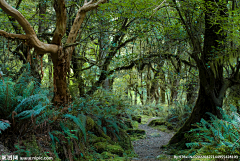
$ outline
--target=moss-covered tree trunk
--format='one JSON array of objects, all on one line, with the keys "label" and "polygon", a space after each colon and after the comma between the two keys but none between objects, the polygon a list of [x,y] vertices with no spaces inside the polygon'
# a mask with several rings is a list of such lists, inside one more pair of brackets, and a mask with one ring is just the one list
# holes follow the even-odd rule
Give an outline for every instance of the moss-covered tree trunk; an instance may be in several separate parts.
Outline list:
[{"label": "moss-covered tree trunk", "polygon": [[159,72],[158,72],[154,74],[154,78],[151,80],[150,95],[151,100],[149,101],[153,102],[155,99],[156,102],[155,103],[157,104],[159,99],[158,92],[157,93],[158,87],[158,82],[157,77],[159,76]]},{"label": "moss-covered tree trunk", "polygon": [[201,121],[202,118],[208,121],[211,118],[205,112],[209,112],[221,119],[223,117],[217,107],[222,107],[223,101],[224,96],[227,89],[231,84],[231,82],[223,78],[223,63],[219,63],[215,65],[210,65],[211,62],[212,64],[215,56],[223,54],[224,50],[224,46],[218,42],[224,41],[225,37],[221,29],[220,22],[217,24],[212,24],[210,18],[217,16],[226,15],[221,10],[220,15],[215,15],[220,12],[214,12],[220,6],[223,10],[227,6],[224,3],[218,6],[209,5],[214,3],[214,0],[205,0],[205,3],[207,10],[205,14],[205,30],[203,50],[201,54],[200,58],[196,55],[192,55],[197,64],[199,72],[200,86],[198,98],[190,117],[180,129],[172,138],[169,142],[169,145],[174,144],[178,144],[181,148],[182,146],[186,147],[185,144],[188,140],[184,139],[184,134],[194,127],[191,125]]},{"label": "moss-covered tree trunk", "polygon": [[165,82],[166,84],[165,78],[165,74],[162,70],[160,73],[160,82],[161,80],[160,87],[160,91],[161,103],[165,104],[166,100],[166,94],[165,96],[166,91]]},{"label": "moss-covered tree trunk", "polygon": [[190,82],[187,86],[187,93],[186,98],[187,96],[187,105],[193,105],[191,104],[195,103],[197,97],[197,93],[198,87],[196,82]]},{"label": "moss-covered tree trunk", "polygon": [[169,142],[169,144],[183,143],[187,143],[186,140],[182,139],[184,138],[184,134],[188,132],[191,128],[195,128],[191,125],[198,122],[202,119],[209,120],[209,115],[206,114],[206,112],[209,112],[217,116],[219,117],[217,118],[221,118],[221,115],[219,111],[216,107],[217,107],[212,98],[207,95],[205,90],[204,86],[200,85],[199,93],[198,98],[192,112],[190,117],[189,118],[180,129],[173,137]]},{"label": "moss-covered tree trunk", "polygon": [[173,102],[177,100],[178,90],[179,81],[175,76],[173,81],[170,80],[170,81],[172,85],[172,86],[170,90],[171,91],[170,98],[170,104],[171,104],[175,103]]}]

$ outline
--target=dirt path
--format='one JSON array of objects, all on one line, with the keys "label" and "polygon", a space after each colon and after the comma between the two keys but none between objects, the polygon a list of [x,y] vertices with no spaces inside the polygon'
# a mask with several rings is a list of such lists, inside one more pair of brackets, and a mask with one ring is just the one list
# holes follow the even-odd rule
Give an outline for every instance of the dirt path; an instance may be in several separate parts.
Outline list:
[{"label": "dirt path", "polygon": [[148,120],[147,124],[139,124],[139,129],[142,129],[146,131],[146,136],[148,136],[144,139],[142,139],[135,141],[132,142],[135,151],[139,156],[138,158],[134,158],[131,160],[146,161],[153,161],[157,160],[156,157],[161,154],[160,147],[167,144],[173,135],[173,134],[166,133],[147,126],[150,121],[159,118],[152,118]]}]

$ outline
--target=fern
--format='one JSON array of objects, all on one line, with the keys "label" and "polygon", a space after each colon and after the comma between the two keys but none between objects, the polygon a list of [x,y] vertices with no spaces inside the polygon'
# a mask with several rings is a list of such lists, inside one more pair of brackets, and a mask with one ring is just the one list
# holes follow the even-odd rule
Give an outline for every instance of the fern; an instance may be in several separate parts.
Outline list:
[{"label": "fern", "polygon": [[2,129],[2,131],[3,131],[9,127],[10,127],[10,124],[6,122],[0,121],[0,134]]},{"label": "fern", "polygon": [[[9,131],[13,132],[14,134],[18,134],[20,129],[25,126],[25,124],[30,122],[30,120],[25,120],[27,119],[31,119],[31,116],[36,116],[44,113],[50,106],[50,101],[47,96],[47,91],[42,90],[35,81],[35,77],[34,79],[30,74],[29,66],[26,66],[26,71],[22,73],[19,77],[15,83],[11,79],[7,79],[5,84],[0,85],[0,112],[1,110],[0,117],[1,119],[8,120],[16,123],[16,126],[13,130],[11,127],[7,133],[9,133]],[[0,128],[2,131],[7,129],[5,127],[1,121],[2,128]],[[40,118],[43,120],[46,120],[46,117],[42,117],[48,115],[44,115]],[[14,117],[13,119],[12,115],[18,113]]]},{"label": "fern", "polygon": [[36,109],[36,107],[40,108],[38,107],[40,106],[31,107],[33,106],[33,105],[37,103],[38,106],[40,102],[42,105],[42,101],[43,102],[47,104],[49,104],[49,101],[47,97],[45,96],[47,95],[40,94],[36,94],[31,96],[30,96],[22,100],[17,106],[14,110],[16,112],[18,112],[24,110],[24,108],[29,108],[29,105],[31,109],[34,108]]},{"label": "fern", "polygon": [[[59,159],[58,153],[56,151],[56,147],[54,139],[55,138],[58,138],[54,136],[50,133],[52,132],[49,132],[49,135],[52,140],[52,145],[51,146],[54,151],[55,156]],[[58,140],[59,139],[57,139],[57,140]]]},{"label": "fern", "polygon": [[[35,116],[39,114],[44,110],[45,110],[48,105],[43,106],[43,101],[45,104],[49,104],[49,100],[48,99],[45,95],[40,94],[36,94],[22,100],[20,104],[18,104],[16,108],[13,110],[18,113],[20,113],[19,114],[14,117],[21,117],[21,119],[30,118],[32,115]],[[26,110],[30,107],[31,110]],[[22,111],[21,113],[18,112]],[[11,115],[10,113],[10,115],[9,118]]]},{"label": "fern", "polygon": [[[195,129],[190,130],[190,133],[195,134],[193,135],[196,136],[191,139],[191,143],[187,143],[186,146],[193,148],[198,148],[198,155],[217,154],[230,154],[234,155],[238,154],[239,156],[240,142],[239,140],[240,136],[240,127],[239,129],[240,122],[240,118],[238,114],[234,112],[231,114],[234,116],[230,116],[225,113],[222,109],[218,108],[222,114],[224,119],[222,120],[218,119],[217,117],[210,113],[206,114],[210,115],[211,123],[208,122],[203,119],[198,123],[194,125],[198,127]],[[194,133],[197,132],[199,133]]]},{"label": "fern", "polygon": [[[70,139],[74,138],[78,140],[78,139],[75,135],[71,133],[68,127],[64,126],[65,125],[61,122],[60,121],[60,125],[63,130],[65,133],[66,135],[67,133],[67,135]],[[68,140],[69,140],[69,139],[68,138]]]},{"label": "fern", "polygon": [[75,116],[68,114],[63,115],[64,117],[72,119],[76,124],[77,126],[78,124],[78,126],[81,130],[84,136],[85,142],[86,140],[86,135],[85,124],[82,123],[80,119]]}]

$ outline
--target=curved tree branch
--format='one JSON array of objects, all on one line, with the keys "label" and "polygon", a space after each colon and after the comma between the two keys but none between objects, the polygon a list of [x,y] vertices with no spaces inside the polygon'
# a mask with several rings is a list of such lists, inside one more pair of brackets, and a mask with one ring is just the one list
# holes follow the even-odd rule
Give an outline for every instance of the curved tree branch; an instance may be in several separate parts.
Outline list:
[{"label": "curved tree branch", "polygon": [[18,34],[7,33],[6,31],[0,30],[0,36],[4,36],[6,38],[13,39],[28,40],[28,37],[26,35]]},{"label": "curved tree branch", "polygon": [[[4,12],[5,12],[9,15],[15,18],[21,26],[25,32],[26,34],[28,44],[30,45],[39,51],[39,52],[44,53],[56,53],[58,50],[58,46],[56,45],[50,44],[46,44],[42,42],[38,39],[34,30],[30,24],[22,14],[16,9],[15,9],[8,4],[5,0],[0,0],[0,6]],[[14,36],[13,34],[12,36]],[[17,36],[16,34],[15,36]]]}]

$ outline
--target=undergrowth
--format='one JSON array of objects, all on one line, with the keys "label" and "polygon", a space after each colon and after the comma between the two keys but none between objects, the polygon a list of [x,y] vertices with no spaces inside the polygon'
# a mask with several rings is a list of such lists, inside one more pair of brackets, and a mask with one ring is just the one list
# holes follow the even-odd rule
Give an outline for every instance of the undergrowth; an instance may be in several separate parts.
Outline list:
[{"label": "undergrowth", "polygon": [[232,111],[231,115],[228,115],[223,109],[219,108],[218,108],[221,112],[223,116],[223,119],[219,119],[211,113],[206,113],[210,115],[211,121],[212,122],[208,122],[203,119],[202,119],[200,123],[194,125],[198,128],[190,130],[189,134],[185,134],[185,137],[192,143],[188,143],[186,144],[190,149],[191,147],[191,155],[227,155],[238,156],[239,158],[240,154],[240,115],[236,112],[236,108],[233,106],[231,106],[231,111]]},{"label": "undergrowth", "polygon": [[170,123],[176,127],[174,128],[177,132],[177,128],[178,130],[186,121],[190,116],[193,108],[193,105],[186,105],[181,101],[177,102],[174,102],[174,106],[170,106],[169,109],[169,113],[166,118],[166,121],[170,122]]},{"label": "undergrowth", "polygon": [[[72,104],[68,106],[68,113],[62,113],[62,108],[55,108],[50,101],[51,97],[48,90],[44,90],[37,85],[33,77],[30,77],[29,68],[25,68],[27,69],[19,78],[15,83],[10,79],[0,84],[0,131],[1,135],[0,140],[13,153],[22,156],[47,156],[52,157],[56,160],[91,160],[98,156],[101,160],[101,155],[91,156],[97,151],[87,142],[90,138],[90,133],[106,138],[111,145],[116,143],[124,148],[125,152],[122,156],[134,155],[131,150],[132,148],[130,138],[128,139],[127,134],[122,130],[126,128],[123,118],[130,116],[132,112],[129,108],[129,103],[126,97],[114,95],[111,92],[99,89],[95,95],[82,98],[75,98]],[[106,157],[105,152],[102,157]]]}]

